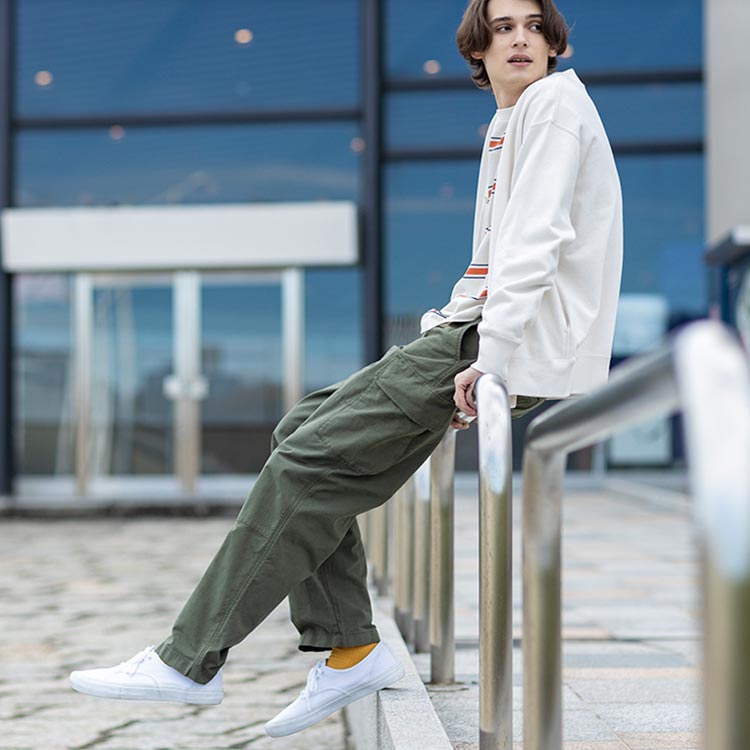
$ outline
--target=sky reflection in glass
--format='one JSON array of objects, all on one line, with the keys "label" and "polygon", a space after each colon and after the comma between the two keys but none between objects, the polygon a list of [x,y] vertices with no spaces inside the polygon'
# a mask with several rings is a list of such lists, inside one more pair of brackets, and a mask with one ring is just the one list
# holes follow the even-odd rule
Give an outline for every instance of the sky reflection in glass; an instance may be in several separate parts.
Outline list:
[{"label": "sky reflection in glass", "polygon": [[314,4],[297,0],[248,3],[243,0],[208,2],[201,0],[71,0],[18,0],[17,5],[17,112],[24,116],[187,111],[229,111],[295,107],[355,106],[359,97],[359,67],[358,2],[354,0],[328,0]]},{"label": "sky reflection in glass", "polygon": [[357,200],[359,191],[359,156],[352,143],[360,131],[356,124],[285,123],[272,125],[252,125],[126,128],[123,137],[115,140],[107,129],[33,130],[20,132],[16,140],[17,171],[15,203],[21,206],[37,206],[243,202],[248,201]]},{"label": "sky reflection in glass", "polygon": [[[627,0],[560,0],[557,4],[572,29],[570,41],[574,54],[569,60],[561,61],[560,69],[571,66],[583,72],[623,70],[667,70],[677,68],[700,68],[702,64],[702,4],[700,0],[662,0],[658,3]],[[455,34],[466,6],[465,0],[449,0],[439,3],[428,0],[386,0],[387,35],[386,50],[387,73],[392,77],[413,77],[436,78],[468,74],[469,66],[458,53],[455,42]]]}]

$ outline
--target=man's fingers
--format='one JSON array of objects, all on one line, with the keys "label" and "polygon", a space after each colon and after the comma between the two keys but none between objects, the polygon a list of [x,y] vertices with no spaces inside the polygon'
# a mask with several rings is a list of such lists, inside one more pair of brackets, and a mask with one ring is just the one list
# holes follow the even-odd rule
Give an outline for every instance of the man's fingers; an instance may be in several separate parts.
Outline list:
[{"label": "man's fingers", "polygon": [[465,393],[463,385],[459,382],[456,382],[455,385],[454,402],[459,410],[466,412],[468,405],[465,398]]},{"label": "man's fingers", "polygon": [[472,384],[461,384],[462,402],[463,400],[462,411],[469,416],[476,416],[477,414],[471,393]]}]

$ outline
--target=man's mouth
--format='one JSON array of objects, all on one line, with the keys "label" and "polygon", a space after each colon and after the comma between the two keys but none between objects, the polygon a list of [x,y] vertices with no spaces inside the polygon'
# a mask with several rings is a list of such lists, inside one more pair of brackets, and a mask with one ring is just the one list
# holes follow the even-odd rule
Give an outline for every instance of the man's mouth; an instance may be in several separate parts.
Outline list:
[{"label": "man's mouth", "polygon": [[528,56],[524,55],[516,55],[511,57],[508,61],[511,64],[518,67],[525,67],[531,64],[531,60]]}]

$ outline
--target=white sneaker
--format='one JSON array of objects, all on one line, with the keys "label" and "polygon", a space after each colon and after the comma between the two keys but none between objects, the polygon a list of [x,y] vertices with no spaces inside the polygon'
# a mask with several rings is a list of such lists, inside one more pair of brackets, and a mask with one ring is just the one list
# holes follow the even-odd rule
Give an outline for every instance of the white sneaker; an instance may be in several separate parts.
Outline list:
[{"label": "white sneaker", "polygon": [[319,660],[309,673],[306,686],[301,692],[298,698],[265,725],[266,732],[272,737],[280,737],[295,733],[316,723],[344,706],[397,681],[404,675],[404,668],[384,643],[380,642],[361,662],[347,669],[335,669],[325,666],[325,660]]},{"label": "white sneaker", "polygon": [[99,697],[133,700],[168,701],[199,704],[219,704],[223,698],[223,681],[221,669],[207,684],[197,683],[163,662],[155,652],[155,646],[151,645],[130,659],[115,667],[73,671],[70,675],[70,684],[77,691]]}]

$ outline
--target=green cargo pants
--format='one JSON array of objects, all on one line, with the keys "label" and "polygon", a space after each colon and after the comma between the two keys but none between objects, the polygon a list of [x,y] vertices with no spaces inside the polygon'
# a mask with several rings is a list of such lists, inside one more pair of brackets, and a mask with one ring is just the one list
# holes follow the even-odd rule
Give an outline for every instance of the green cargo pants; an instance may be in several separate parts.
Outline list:
[{"label": "green cargo pants", "polygon": [[[478,346],[477,322],[441,324],[406,346],[393,348],[382,358],[339,383],[307,395],[282,419],[274,433],[274,449],[228,534],[174,623],[171,634],[155,649],[164,662],[203,685],[224,665],[229,648],[239,643],[263,621],[288,594],[292,620],[300,634],[299,648],[304,651],[328,650],[335,646],[355,646],[378,641],[366,581],[366,562],[356,516],[387,501],[430,455],[446,432],[455,411],[453,378],[476,359]],[[518,416],[538,406],[544,399],[520,398],[512,416]]]}]

